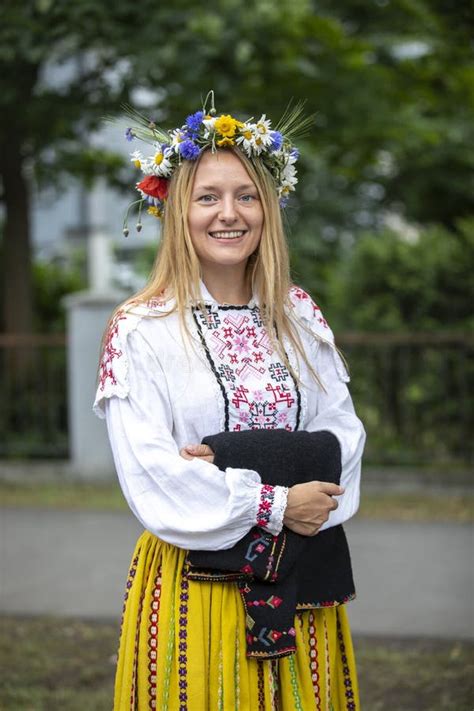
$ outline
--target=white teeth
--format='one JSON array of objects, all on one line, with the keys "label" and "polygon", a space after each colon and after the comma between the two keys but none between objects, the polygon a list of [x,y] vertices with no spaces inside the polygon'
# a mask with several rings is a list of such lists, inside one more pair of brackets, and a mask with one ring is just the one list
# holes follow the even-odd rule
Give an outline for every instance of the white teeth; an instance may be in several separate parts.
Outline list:
[{"label": "white teeth", "polygon": [[210,233],[213,238],[222,239],[234,239],[240,237],[244,234],[244,231],[229,231],[227,232],[214,232]]}]

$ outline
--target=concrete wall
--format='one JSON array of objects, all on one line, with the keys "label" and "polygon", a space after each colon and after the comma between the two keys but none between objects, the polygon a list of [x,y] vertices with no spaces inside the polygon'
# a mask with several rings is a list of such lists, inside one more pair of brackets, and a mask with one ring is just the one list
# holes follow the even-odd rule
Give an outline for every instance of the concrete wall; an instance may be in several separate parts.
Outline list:
[{"label": "concrete wall", "polygon": [[113,461],[108,441],[105,422],[97,418],[91,411],[96,389],[98,363],[102,336],[108,320],[115,306],[127,297],[123,293],[111,291],[107,293],[99,293],[88,291],[68,296],[64,301],[67,310],[68,398],[71,468],[74,475],[86,479],[101,480],[115,477]]}]

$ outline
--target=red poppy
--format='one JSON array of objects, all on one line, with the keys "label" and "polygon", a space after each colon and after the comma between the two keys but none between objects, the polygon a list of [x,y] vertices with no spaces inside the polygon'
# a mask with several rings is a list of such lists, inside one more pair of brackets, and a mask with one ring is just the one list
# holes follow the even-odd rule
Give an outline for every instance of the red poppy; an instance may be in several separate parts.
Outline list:
[{"label": "red poppy", "polygon": [[168,180],[166,179],[152,175],[150,176],[146,176],[141,182],[137,184],[137,188],[152,197],[162,200],[166,199],[168,192]]}]

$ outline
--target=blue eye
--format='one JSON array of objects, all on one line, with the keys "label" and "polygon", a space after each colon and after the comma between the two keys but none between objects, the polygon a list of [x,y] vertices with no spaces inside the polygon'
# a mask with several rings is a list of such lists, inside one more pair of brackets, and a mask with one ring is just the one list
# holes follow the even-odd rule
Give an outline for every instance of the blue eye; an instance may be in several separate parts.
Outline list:
[{"label": "blue eye", "polygon": [[256,196],[249,194],[245,194],[247,195],[242,195],[240,198],[241,201],[248,203],[252,202],[252,201],[257,199]]},{"label": "blue eye", "polygon": [[208,203],[212,202],[216,199],[215,196],[214,196],[210,194],[205,194],[207,195],[200,196],[198,199],[198,201],[206,203]]}]

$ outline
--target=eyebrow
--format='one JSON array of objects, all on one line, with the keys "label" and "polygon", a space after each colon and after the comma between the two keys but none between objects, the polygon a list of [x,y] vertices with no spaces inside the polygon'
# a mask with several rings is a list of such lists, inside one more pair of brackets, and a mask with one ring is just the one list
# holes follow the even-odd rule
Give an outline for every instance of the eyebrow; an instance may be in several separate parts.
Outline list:
[{"label": "eyebrow", "polygon": [[[210,185],[201,185],[197,184],[194,190],[194,192],[203,190],[212,192],[213,191],[217,191],[220,189],[218,186]],[[236,188],[237,191],[243,190],[247,190],[256,189],[255,185],[252,183],[248,183],[250,184],[245,184],[241,185]]]}]

